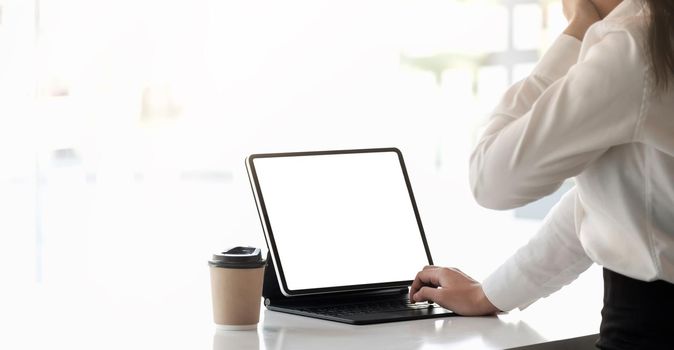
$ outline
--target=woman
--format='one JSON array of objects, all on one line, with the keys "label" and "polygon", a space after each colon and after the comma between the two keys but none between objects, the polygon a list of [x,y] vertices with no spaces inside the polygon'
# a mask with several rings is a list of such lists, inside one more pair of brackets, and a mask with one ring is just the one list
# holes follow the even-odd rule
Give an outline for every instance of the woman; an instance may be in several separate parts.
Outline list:
[{"label": "woman", "polygon": [[510,88],[495,111],[471,158],[471,186],[478,202],[487,208],[506,209],[518,207],[552,193],[568,178],[575,177],[576,186],[566,194],[549,214],[537,235],[480,284],[458,270],[430,266],[418,273],[410,291],[412,301],[433,301],[462,315],[482,315],[524,307],[570,283],[594,262],[604,266],[605,297],[598,346],[603,349],[648,349],[674,347],[674,338],[668,339],[674,328],[674,90],[670,88],[674,81],[674,0],[563,0],[564,13],[569,21],[568,27],[547,52],[529,77]]}]

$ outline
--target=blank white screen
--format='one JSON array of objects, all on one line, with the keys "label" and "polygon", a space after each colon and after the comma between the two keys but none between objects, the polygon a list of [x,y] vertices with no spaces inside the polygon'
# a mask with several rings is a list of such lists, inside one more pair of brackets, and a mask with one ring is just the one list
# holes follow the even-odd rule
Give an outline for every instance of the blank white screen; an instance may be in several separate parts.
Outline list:
[{"label": "blank white screen", "polygon": [[295,290],[411,280],[428,262],[411,201],[397,154],[393,152],[263,158],[254,158],[254,164],[288,288]]}]

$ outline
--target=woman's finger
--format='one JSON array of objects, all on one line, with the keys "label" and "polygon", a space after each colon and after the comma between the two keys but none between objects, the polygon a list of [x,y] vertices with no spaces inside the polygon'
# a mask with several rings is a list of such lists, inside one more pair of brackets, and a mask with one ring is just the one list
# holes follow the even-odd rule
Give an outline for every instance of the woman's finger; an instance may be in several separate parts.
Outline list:
[{"label": "woman's finger", "polygon": [[435,287],[440,285],[438,271],[440,270],[436,268],[434,269],[425,269],[417,273],[417,274],[411,286],[410,293],[410,297],[411,301],[414,301],[412,296],[419,291],[422,287],[427,286],[431,286]]},{"label": "woman's finger", "polygon": [[421,302],[426,301],[434,303],[440,299],[441,290],[436,288],[428,287],[423,287],[413,295],[413,300],[416,302]]}]

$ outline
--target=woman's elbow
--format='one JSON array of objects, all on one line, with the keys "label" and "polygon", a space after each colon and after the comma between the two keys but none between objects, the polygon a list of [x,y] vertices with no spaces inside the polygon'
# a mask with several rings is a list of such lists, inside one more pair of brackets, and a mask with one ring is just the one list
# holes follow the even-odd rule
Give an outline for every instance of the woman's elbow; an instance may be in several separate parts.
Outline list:
[{"label": "woman's elbow", "polygon": [[527,190],[521,185],[525,184],[521,167],[515,166],[502,157],[488,156],[488,143],[483,143],[478,146],[471,155],[469,175],[472,193],[477,203],[483,207],[496,210],[507,210],[519,207],[530,202],[521,195]]},{"label": "woman's elbow", "polygon": [[471,183],[471,188],[473,196],[479,205],[486,208],[496,210],[507,210],[516,208],[521,206],[526,203],[521,203],[521,200],[513,196],[508,190],[507,185],[496,180],[489,181],[480,181]]},{"label": "woman's elbow", "polygon": [[507,171],[497,172],[491,171],[487,173],[474,173],[471,170],[471,187],[472,193],[477,203],[485,208],[497,210],[506,210],[518,208],[528,204],[553,193],[562,185],[562,182],[542,182],[520,173],[508,172]]},{"label": "woman's elbow", "polygon": [[519,207],[527,203],[525,199],[518,195],[519,191],[518,183],[520,183],[515,175],[506,171],[486,171],[477,159],[473,158],[471,162],[470,171],[470,185],[473,196],[478,204],[483,207],[496,210],[507,210]]}]

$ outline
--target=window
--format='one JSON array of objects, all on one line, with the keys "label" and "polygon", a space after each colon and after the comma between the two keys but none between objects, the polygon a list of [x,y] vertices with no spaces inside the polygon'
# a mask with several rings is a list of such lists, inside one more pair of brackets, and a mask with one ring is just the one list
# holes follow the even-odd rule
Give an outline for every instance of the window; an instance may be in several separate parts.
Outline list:
[{"label": "window", "polygon": [[[559,1],[515,0],[490,1],[410,0],[330,1],[326,0],[250,1],[186,0],[167,2],[140,1],[116,3],[80,0],[27,2],[0,0],[0,99],[0,113],[3,171],[0,175],[1,245],[3,270],[11,265],[12,277],[27,283],[62,284],[90,281],[104,289],[130,293],[128,284],[161,293],[147,275],[155,270],[147,263],[148,253],[159,250],[175,258],[165,263],[186,285],[202,277],[193,275],[193,263],[204,261],[212,250],[235,244],[265,245],[242,161],[245,155],[256,152],[397,146],[403,150],[436,262],[465,267],[481,279],[534,233],[538,225],[554,198],[514,212],[493,212],[477,207],[467,187],[467,159],[480,126],[508,84],[527,75],[543,51],[561,31],[565,23]],[[99,259],[102,253],[124,257],[117,259]],[[480,245],[483,256],[475,258],[475,247]],[[485,237],[496,243],[484,248]]]}]

